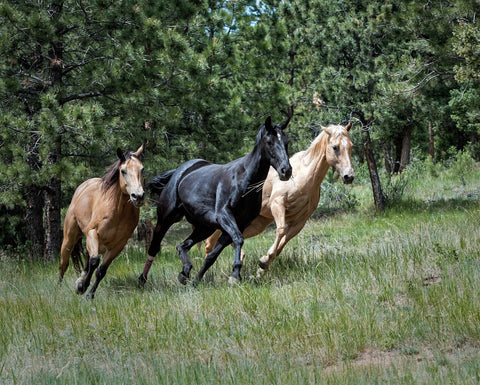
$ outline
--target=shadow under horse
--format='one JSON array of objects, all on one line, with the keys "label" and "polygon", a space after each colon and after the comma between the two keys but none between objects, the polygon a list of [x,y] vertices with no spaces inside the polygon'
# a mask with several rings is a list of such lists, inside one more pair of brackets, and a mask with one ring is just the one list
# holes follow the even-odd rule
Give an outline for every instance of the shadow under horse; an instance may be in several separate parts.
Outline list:
[{"label": "shadow under horse", "polygon": [[188,253],[192,246],[206,239],[218,229],[223,232],[212,252],[208,254],[201,269],[194,280],[200,281],[225,247],[233,242],[235,249],[235,257],[231,279],[234,282],[241,279],[240,272],[242,266],[241,251],[244,241],[242,232],[260,212],[262,201],[262,187],[271,166],[276,170],[281,180],[287,180],[291,177],[292,171],[287,150],[288,140],[284,131],[290,119],[280,124],[273,124],[269,116],[259,129],[253,150],[245,156],[223,165],[213,164],[201,159],[190,160],[177,168],[158,175],[149,182],[148,186],[153,193],[158,194],[157,207],[157,222],[144,269],[139,278],[139,285],[143,286],[147,279],[148,273],[155,257],[161,248],[161,243],[169,228],[184,217],[193,225],[193,232],[176,248],[184,268],[177,277],[182,284],[187,284],[192,266]]}]

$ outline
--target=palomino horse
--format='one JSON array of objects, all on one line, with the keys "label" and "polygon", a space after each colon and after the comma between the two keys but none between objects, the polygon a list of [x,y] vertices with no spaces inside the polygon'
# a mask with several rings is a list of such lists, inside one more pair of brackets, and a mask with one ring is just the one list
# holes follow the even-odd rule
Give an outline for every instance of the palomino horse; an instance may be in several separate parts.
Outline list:
[{"label": "palomino horse", "polygon": [[[348,133],[352,126],[351,122],[347,126],[335,125],[324,127],[322,132],[316,137],[307,150],[299,152],[293,155],[290,160],[293,170],[291,179],[284,182],[280,181],[273,170],[269,172],[263,188],[262,208],[259,216],[242,232],[245,239],[262,233],[274,220],[276,224],[276,238],[274,243],[265,255],[259,261],[260,267],[257,272],[258,278],[269,266],[275,257],[280,254],[287,242],[299,233],[316,208],[320,198],[321,184],[331,166],[335,169],[346,185],[354,181],[354,172],[351,161],[351,155],[352,143]],[[220,232],[218,231],[206,241],[205,250],[206,255],[210,252],[220,236]],[[242,250],[242,261],[244,255]]]},{"label": "palomino horse", "polygon": [[223,233],[216,246],[206,258],[202,267],[195,280],[200,281],[208,269],[215,261],[223,249],[233,241],[235,248],[235,260],[233,264],[232,281],[240,279],[241,262],[240,255],[243,242],[242,232],[260,212],[262,197],[260,188],[268,173],[271,164],[283,181],[289,179],[292,171],[287,152],[287,138],[283,131],[287,125],[289,120],[279,125],[272,123],[269,116],[259,130],[253,150],[245,156],[224,165],[212,164],[204,160],[197,159],[186,162],[176,169],[159,175],[149,183],[151,190],[159,195],[157,203],[157,221],[144,270],[139,279],[140,286],[146,282],[148,273],[154,258],[161,248],[161,241],[170,227],[184,217],[194,226],[193,231],[188,238],[176,247],[184,268],[177,277],[182,284],[187,284],[192,266],[188,252],[193,245],[206,239],[217,229],[221,229]]},{"label": "palomino horse", "polygon": [[[84,269],[76,282],[76,289],[79,294],[83,294],[88,288],[93,273],[96,269],[95,281],[86,298],[93,298],[98,285],[105,275],[110,264],[120,253],[131,236],[139,221],[139,207],[143,206],[145,195],[144,190],[143,165],[139,158],[143,150],[143,144],[137,151],[124,154],[121,150],[117,149],[118,160],[113,164],[102,178],[93,178],[84,182],[76,189],[65,217],[64,230],[64,237],[61,249],[61,259],[59,271],[60,281],[68,267],[70,255],[75,265],[81,265],[79,249],[81,248],[82,236],[86,236],[87,255]],[[102,263],[99,267],[100,259],[99,254],[104,254]]]}]

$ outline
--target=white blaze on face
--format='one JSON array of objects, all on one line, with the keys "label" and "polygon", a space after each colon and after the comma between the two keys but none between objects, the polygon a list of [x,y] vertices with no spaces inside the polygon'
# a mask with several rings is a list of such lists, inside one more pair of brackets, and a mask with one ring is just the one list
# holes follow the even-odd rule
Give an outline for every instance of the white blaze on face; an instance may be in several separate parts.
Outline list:
[{"label": "white blaze on face", "polygon": [[347,168],[353,168],[352,166],[350,157],[348,153],[348,142],[346,138],[342,138],[341,143],[341,145],[344,149],[347,156],[346,157],[348,163],[347,164]]},{"label": "white blaze on face", "polygon": [[124,179],[126,191],[131,198],[134,204],[139,204],[143,203],[144,192],[143,185],[143,176],[142,172],[143,168],[139,161],[132,157],[124,166],[121,170],[122,175]]}]

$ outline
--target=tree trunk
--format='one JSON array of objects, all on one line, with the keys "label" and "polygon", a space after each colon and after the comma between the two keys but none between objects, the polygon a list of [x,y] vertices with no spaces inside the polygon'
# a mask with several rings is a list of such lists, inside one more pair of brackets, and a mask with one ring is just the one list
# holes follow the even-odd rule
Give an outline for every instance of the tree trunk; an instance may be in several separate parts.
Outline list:
[{"label": "tree trunk", "polygon": [[434,158],[435,153],[434,136],[434,132],[431,123],[429,123],[429,128],[428,126],[429,132],[429,155],[430,155],[433,160]]},{"label": "tree trunk", "polygon": [[26,200],[26,213],[25,218],[27,239],[30,243],[30,247],[28,247],[28,257],[33,260],[41,258],[44,251],[44,238],[43,215],[43,205],[44,207],[43,191],[38,186],[32,185],[27,188],[25,200]]},{"label": "tree trunk", "polygon": [[[45,197],[45,249],[44,256],[45,260],[54,260],[59,255],[61,246],[62,238],[61,213],[61,181],[60,176],[54,176],[47,182]],[[55,149],[49,157],[49,163],[54,164],[58,163],[58,158],[61,151],[61,139],[57,138],[55,145]]]},{"label": "tree trunk", "polygon": [[367,161],[372,187],[374,198],[375,207],[376,211],[383,211],[385,208],[385,198],[383,194],[380,179],[378,173],[376,164],[371,146],[371,141],[370,136],[368,130],[364,130],[364,134],[365,142],[364,140],[365,157]]},{"label": "tree trunk", "polygon": [[403,133],[401,152],[399,169],[398,172],[401,173],[406,167],[409,164],[410,160],[411,144],[412,126],[410,125],[408,126],[407,126]]},{"label": "tree trunk", "polygon": [[45,241],[44,260],[54,260],[59,255],[61,246],[62,238],[61,213],[61,181],[57,178],[53,178],[48,182],[45,197]]},{"label": "tree trunk", "polygon": [[[60,253],[62,238],[61,213],[61,178],[59,173],[56,172],[47,183],[45,197],[45,239],[44,260],[54,260]],[[52,85],[57,85],[62,83],[62,79],[64,67],[63,58],[63,42],[59,40],[51,42],[50,57],[54,58],[50,63],[50,78]],[[48,161],[50,165],[58,164],[61,153],[61,138],[60,136],[55,139],[55,146],[49,155]],[[53,2],[50,15],[53,20],[58,17],[62,13],[63,2]],[[61,28],[57,26],[57,36],[61,36]]]}]

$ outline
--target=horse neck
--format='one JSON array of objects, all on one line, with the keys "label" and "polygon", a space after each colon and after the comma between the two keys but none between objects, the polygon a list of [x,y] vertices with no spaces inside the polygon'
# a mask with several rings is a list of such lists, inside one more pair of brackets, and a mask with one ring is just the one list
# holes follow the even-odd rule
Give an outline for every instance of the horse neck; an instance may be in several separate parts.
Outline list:
[{"label": "horse neck", "polygon": [[248,179],[248,184],[250,184],[262,181],[266,179],[270,167],[270,163],[262,157],[262,152],[260,146],[256,145],[252,151],[243,158],[243,164],[247,175],[246,182]]},{"label": "horse neck", "polygon": [[327,161],[326,155],[327,143],[328,137],[323,131],[312,143],[309,147],[305,152],[303,157],[302,164],[303,172],[304,172],[313,177],[312,180],[313,184],[319,186],[325,177],[330,167]]},{"label": "horse neck", "polygon": [[130,199],[128,195],[123,193],[120,187],[119,182],[118,182],[110,188],[107,192],[107,198],[110,202],[110,203],[114,205],[116,213],[121,214],[124,210],[130,206],[134,207],[132,203],[128,201]]}]

